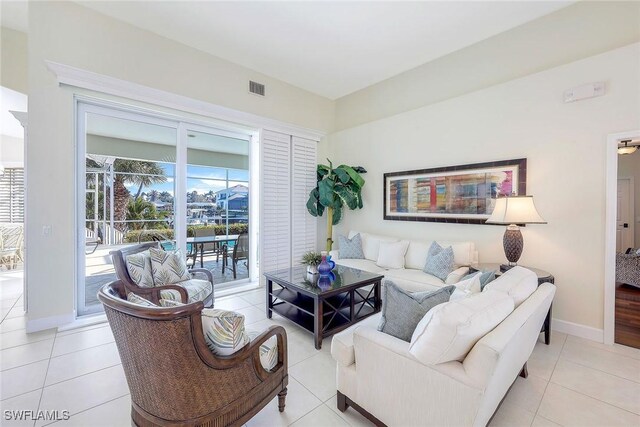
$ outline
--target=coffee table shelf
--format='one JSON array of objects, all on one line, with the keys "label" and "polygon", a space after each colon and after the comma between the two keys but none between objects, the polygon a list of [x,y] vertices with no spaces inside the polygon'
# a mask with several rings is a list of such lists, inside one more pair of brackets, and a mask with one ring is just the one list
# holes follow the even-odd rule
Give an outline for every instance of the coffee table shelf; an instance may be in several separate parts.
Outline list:
[{"label": "coffee table shelf", "polygon": [[[316,348],[321,349],[322,339],[346,328],[355,323],[380,311],[381,307],[380,292],[380,287],[383,276],[370,273],[355,269],[339,266],[334,271],[335,279],[328,288],[323,289],[319,287],[306,276],[304,269],[296,268],[269,273],[265,274],[267,281],[267,315],[269,319],[274,312],[294,322],[309,332],[314,334]],[[274,289],[273,283],[278,284],[282,289]]]}]

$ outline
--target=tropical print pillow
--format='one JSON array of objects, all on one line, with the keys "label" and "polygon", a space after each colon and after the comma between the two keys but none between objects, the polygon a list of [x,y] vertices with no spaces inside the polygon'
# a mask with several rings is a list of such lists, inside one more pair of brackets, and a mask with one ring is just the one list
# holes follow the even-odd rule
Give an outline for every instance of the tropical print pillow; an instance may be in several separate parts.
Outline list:
[{"label": "tropical print pillow", "polygon": [[216,309],[203,309],[201,317],[205,339],[208,346],[214,354],[222,356],[227,356],[232,354],[243,348],[250,341],[249,337],[245,331],[244,318],[242,314],[231,311]]},{"label": "tropical print pillow", "polygon": [[152,273],[153,279],[155,286],[159,286],[178,283],[191,279],[185,260],[182,255],[180,250],[174,251],[165,251],[161,249],[150,248],[150,253]]},{"label": "tropical print pillow", "polygon": [[125,258],[127,270],[129,275],[136,285],[146,288],[154,287],[154,284],[152,270],[151,259],[149,251],[146,251],[130,255]]},{"label": "tropical print pillow", "polygon": [[134,304],[147,307],[158,307],[157,305],[146,299],[138,295],[131,292],[127,294],[127,301],[128,301]]},{"label": "tropical print pillow", "polygon": [[[269,371],[273,369],[277,365],[278,360],[277,336],[272,336],[263,343],[260,347],[259,352],[261,364],[263,368]],[[260,336],[261,331],[255,331],[251,330],[247,332],[251,340],[254,340],[259,334]]]}]

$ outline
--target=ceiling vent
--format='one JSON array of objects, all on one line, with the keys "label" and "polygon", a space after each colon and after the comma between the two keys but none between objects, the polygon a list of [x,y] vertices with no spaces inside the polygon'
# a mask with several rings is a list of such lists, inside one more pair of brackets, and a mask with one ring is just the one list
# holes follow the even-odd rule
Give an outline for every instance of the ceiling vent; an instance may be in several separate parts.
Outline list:
[{"label": "ceiling vent", "polygon": [[265,96],[265,85],[263,84],[252,81],[249,81],[249,92],[260,96]]}]

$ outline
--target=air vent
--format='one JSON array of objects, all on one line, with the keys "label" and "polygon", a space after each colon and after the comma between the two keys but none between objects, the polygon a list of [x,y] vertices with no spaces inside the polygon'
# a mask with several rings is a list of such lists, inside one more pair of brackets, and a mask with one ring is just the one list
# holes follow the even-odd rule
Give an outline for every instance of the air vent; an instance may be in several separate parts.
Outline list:
[{"label": "air vent", "polygon": [[265,85],[253,81],[249,81],[249,92],[260,96],[265,96]]}]

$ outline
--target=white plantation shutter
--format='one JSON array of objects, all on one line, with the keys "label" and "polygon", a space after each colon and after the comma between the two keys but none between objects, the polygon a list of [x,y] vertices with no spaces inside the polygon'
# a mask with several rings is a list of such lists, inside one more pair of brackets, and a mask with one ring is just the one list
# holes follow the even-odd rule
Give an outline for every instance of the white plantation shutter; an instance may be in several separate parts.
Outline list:
[{"label": "white plantation shutter", "polygon": [[290,233],[291,217],[291,193],[290,188],[291,172],[291,137],[285,134],[264,130],[261,147],[261,173],[262,177],[261,190],[261,199],[262,219],[260,229],[260,267],[261,273],[290,267],[291,259]]},{"label": "white plantation shutter", "polygon": [[0,222],[7,223],[20,223],[24,222],[24,168],[6,168],[0,180]]},{"label": "white plantation shutter", "polygon": [[317,158],[316,153],[318,144],[314,141],[293,136],[292,141],[292,187],[291,191],[292,197],[292,265],[299,264],[304,253],[315,249],[317,244],[317,233],[316,218],[309,214],[306,207],[306,203],[310,192],[317,184],[316,171]]}]

